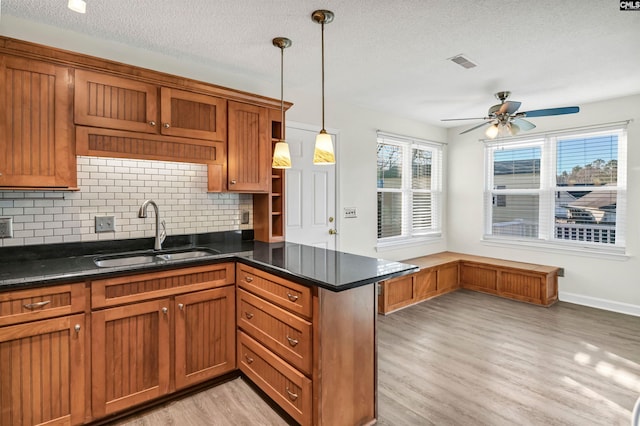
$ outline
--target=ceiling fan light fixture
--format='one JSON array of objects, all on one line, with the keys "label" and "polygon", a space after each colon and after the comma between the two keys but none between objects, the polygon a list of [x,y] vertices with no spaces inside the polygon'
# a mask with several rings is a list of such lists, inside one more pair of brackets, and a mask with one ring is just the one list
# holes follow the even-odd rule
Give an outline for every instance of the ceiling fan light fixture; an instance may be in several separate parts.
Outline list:
[{"label": "ceiling fan light fixture", "polygon": [[291,157],[289,147],[287,143],[284,139],[284,97],[283,93],[284,83],[283,77],[284,71],[284,49],[289,47],[293,44],[290,39],[282,37],[277,37],[272,40],[273,45],[281,49],[281,115],[280,140],[275,144],[272,162],[272,168],[279,169],[287,169],[292,167]]},{"label": "ceiling fan light fixture", "polygon": [[492,125],[486,130],[485,134],[488,138],[493,139],[497,137],[499,132],[499,128],[497,123]]},{"label": "ceiling fan light fixture", "polygon": [[311,17],[313,21],[321,25],[322,57],[322,129],[316,137],[313,161],[313,165],[330,165],[335,164],[335,157],[331,135],[326,132],[325,127],[325,78],[324,55],[324,25],[333,22],[334,16],[333,12],[326,10],[317,10],[312,13]]},{"label": "ceiling fan light fixture", "polygon": [[68,0],[68,8],[78,13],[85,14],[86,12],[86,1],[84,0]]}]

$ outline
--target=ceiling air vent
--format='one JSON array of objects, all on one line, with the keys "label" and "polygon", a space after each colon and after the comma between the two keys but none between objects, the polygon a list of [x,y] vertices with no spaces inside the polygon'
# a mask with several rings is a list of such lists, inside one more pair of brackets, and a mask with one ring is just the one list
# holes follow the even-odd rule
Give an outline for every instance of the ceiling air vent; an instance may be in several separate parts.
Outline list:
[{"label": "ceiling air vent", "polygon": [[448,59],[455,63],[463,67],[468,69],[471,68],[478,66],[469,59],[461,54]]}]

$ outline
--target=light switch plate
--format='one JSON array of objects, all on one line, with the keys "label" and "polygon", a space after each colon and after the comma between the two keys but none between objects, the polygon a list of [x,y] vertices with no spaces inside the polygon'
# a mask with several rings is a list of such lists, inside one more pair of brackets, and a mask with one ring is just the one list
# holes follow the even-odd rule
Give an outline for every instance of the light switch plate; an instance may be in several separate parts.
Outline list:
[{"label": "light switch plate", "polygon": [[12,219],[11,217],[3,217],[1,218],[0,219],[0,238],[12,238],[13,236]]},{"label": "light switch plate", "polygon": [[343,217],[346,218],[357,218],[357,208],[353,207],[348,207],[350,208],[344,208],[343,211],[344,212]]},{"label": "light switch plate", "polygon": [[115,216],[107,216],[99,217],[95,216],[95,233],[108,232],[115,232]]}]

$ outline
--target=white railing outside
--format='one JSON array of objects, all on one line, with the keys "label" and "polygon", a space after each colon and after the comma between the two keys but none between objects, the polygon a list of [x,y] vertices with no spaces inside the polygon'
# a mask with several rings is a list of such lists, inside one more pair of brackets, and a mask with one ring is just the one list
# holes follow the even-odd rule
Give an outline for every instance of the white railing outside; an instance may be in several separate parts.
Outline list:
[{"label": "white railing outside", "polygon": [[610,244],[615,244],[615,225],[582,224],[562,223],[557,223],[555,226],[555,239],[591,242]]}]

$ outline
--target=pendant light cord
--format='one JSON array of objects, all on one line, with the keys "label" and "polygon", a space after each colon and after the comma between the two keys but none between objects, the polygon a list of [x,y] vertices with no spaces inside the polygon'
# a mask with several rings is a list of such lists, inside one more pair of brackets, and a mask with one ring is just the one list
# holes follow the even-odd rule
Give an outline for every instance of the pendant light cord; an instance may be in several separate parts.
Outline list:
[{"label": "pendant light cord", "polygon": [[284,100],[283,102],[284,96],[284,80],[283,76],[284,70],[284,47],[281,47],[281,123],[280,140],[284,142]]},{"label": "pendant light cord", "polygon": [[322,111],[322,131],[326,133],[325,126],[325,79],[324,46],[324,21],[321,24],[321,41],[322,47],[321,51],[322,57]]}]

